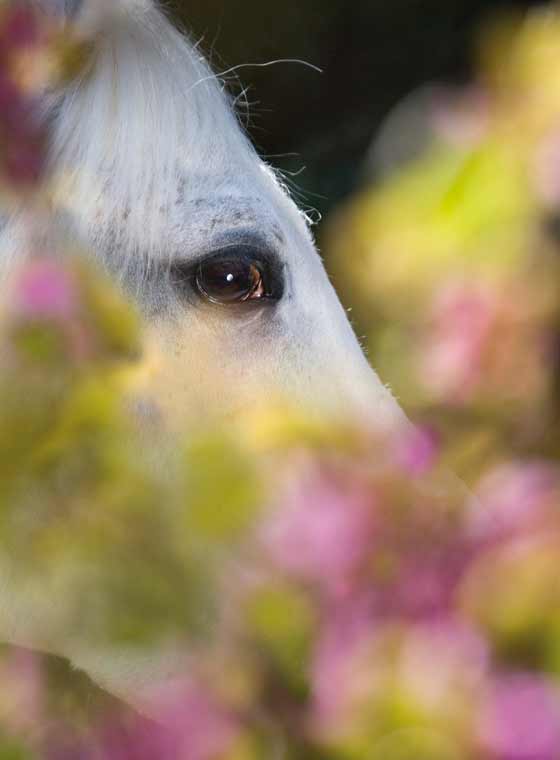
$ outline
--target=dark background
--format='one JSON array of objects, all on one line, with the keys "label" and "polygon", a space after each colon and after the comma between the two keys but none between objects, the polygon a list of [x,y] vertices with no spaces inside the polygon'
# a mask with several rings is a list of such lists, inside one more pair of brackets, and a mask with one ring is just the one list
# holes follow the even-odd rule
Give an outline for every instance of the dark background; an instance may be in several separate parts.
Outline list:
[{"label": "dark background", "polygon": [[258,149],[276,166],[295,172],[293,182],[303,193],[302,201],[324,211],[348,194],[357,184],[361,162],[381,120],[395,103],[416,87],[429,81],[461,81],[469,76],[476,29],[491,15],[509,8],[521,10],[544,3],[531,0],[281,0],[169,0],[170,9],[201,45],[217,72],[242,64],[290,58],[303,59],[323,68],[323,75],[301,65],[283,63],[263,68],[245,66],[227,78],[234,96],[247,86],[248,113],[240,98],[240,112]]}]

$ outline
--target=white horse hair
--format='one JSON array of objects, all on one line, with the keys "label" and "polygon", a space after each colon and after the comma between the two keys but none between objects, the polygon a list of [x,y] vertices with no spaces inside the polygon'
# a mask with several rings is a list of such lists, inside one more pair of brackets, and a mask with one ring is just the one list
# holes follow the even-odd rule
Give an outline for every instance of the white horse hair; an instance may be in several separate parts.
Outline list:
[{"label": "white horse hair", "polygon": [[[146,2],[128,0],[128,12],[112,18],[111,28],[105,27],[97,42],[93,67],[66,92],[60,104],[53,124],[52,159],[56,171],[63,176],[63,189],[59,205],[70,204],[69,210],[86,222],[85,232],[92,247],[114,266],[141,277],[144,265],[179,255],[186,256],[189,250],[200,250],[202,231],[184,225],[194,204],[218,198],[220,193],[238,195],[237,183],[228,165],[235,156],[235,172],[246,171],[254,160],[251,147],[245,139],[201,55],[168,22],[163,15]],[[221,189],[208,179],[221,176]],[[71,174],[71,191],[64,183]]]},{"label": "white horse hair", "polygon": [[[50,164],[54,182],[53,211],[64,234],[88,250],[133,293],[145,315],[147,340],[160,354],[151,378],[150,397],[170,420],[194,408],[197,413],[226,413],[253,402],[261,395],[278,395],[312,410],[367,419],[374,425],[400,425],[405,417],[389,392],[369,366],[325,272],[303,214],[296,207],[274,173],[257,155],[242,131],[220,82],[214,77],[196,47],[178,32],[152,0],[110,0],[110,22],[100,13],[100,3],[71,0],[37,0],[50,12],[75,18],[87,35],[95,35],[95,50],[86,71],[62,93],[51,93],[45,101],[50,128]],[[178,283],[174,272],[186,272],[214,255],[246,258],[252,252],[266,261],[275,280],[276,298],[229,306],[206,300],[192,290],[192,276]],[[112,691],[134,700],[146,669],[84,649],[70,655]],[[42,641],[28,641],[29,621],[53,616],[51,599],[41,600],[39,593],[15,594],[3,596],[0,619],[10,621],[0,632],[8,640],[42,646]],[[0,236],[0,269],[6,271],[26,254],[24,218],[16,210]]]}]

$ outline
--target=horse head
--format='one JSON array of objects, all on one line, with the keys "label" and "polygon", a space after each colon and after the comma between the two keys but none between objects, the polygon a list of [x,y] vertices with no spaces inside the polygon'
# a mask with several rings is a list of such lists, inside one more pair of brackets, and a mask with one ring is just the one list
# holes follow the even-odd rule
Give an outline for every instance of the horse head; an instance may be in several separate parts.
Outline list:
[{"label": "horse head", "polygon": [[[271,395],[316,411],[369,418],[373,423],[384,426],[401,420],[403,415],[391,395],[368,364],[327,275],[312,237],[307,219],[292,200],[278,175],[258,156],[241,127],[221,82],[213,75],[197,47],[179,33],[152,0],[124,0],[110,5],[110,22],[98,23],[90,66],[62,92],[48,96],[51,171],[54,181],[53,211],[66,236],[91,252],[136,301],[146,320],[146,341],[159,355],[148,393],[171,419],[191,412],[224,414]],[[94,4],[71,0],[40,0],[40,4],[65,19],[71,16],[80,24],[95,24]],[[0,262],[13,262],[23,255],[17,215],[5,231],[0,246]]]}]

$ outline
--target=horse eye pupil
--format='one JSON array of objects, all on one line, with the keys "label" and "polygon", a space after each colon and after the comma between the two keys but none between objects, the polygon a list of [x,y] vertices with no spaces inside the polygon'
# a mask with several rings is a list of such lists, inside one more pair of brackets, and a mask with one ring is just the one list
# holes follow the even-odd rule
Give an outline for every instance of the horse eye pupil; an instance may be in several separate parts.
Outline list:
[{"label": "horse eye pupil", "polygon": [[202,295],[211,301],[224,304],[240,302],[261,297],[260,287],[262,283],[262,275],[257,265],[252,261],[225,259],[220,259],[207,262],[202,262],[199,266],[196,279],[198,289]]}]

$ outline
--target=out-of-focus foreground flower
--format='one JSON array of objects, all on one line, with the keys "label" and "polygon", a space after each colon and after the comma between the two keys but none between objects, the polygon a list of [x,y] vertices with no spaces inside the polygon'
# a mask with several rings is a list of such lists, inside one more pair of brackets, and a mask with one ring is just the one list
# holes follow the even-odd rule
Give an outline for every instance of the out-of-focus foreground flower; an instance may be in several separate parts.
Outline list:
[{"label": "out-of-focus foreground flower", "polygon": [[35,187],[42,177],[46,162],[44,125],[39,108],[39,99],[44,92],[79,69],[81,40],[75,39],[69,34],[64,35],[45,17],[41,15],[33,4],[24,0],[13,2],[4,1],[0,3],[0,178],[2,182],[2,192],[24,192]]},{"label": "out-of-focus foreground flower", "polygon": [[[70,672],[54,680],[41,656],[5,653],[0,720],[7,741],[41,757],[183,757],[194,760],[272,756],[281,750],[287,757],[362,758],[551,757],[560,726],[557,719],[558,611],[556,572],[560,518],[557,508],[560,473],[551,462],[512,460],[488,471],[473,497],[445,486],[445,453],[431,430],[413,430],[394,439],[376,439],[359,431],[313,431],[289,437],[284,410],[278,413],[284,424],[268,424],[269,439],[249,433],[255,421],[244,416],[185,444],[173,443],[164,481],[143,446],[143,430],[127,412],[139,391],[134,379],[139,359],[135,318],[103,279],[70,262],[32,258],[15,276],[2,324],[2,395],[11,401],[1,409],[0,434],[6,442],[0,493],[2,550],[28,587],[64,589],[64,602],[54,617],[40,622],[57,646],[132,647],[140,653],[171,642],[186,654],[175,684],[154,683],[149,709],[156,722],[127,712],[93,688],[95,709],[86,716]],[[224,492],[214,484],[226,482],[236,514],[228,515]]]},{"label": "out-of-focus foreground flower", "polygon": [[[553,59],[560,33],[560,21],[555,5],[538,10],[525,18],[507,17],[486,29],[479,46],[480,69],[477,81],[462,90],[441,87],[424,91],[391,117],[372,155],[379,182],[365,188],[332,222],[327,237],[340,279],[353,295],[358,327],[367,333],[373,362],[414,416],[427,418],[443,435],[444,442],[454,440],[460,469],[474,479],[487,463],[488,446],[495,455],[543,452],[555,456],[560,448],[556,425],[559,397],[557,384],[559,303],[558,282],[558,137],[560,130],[559,70]],[[411,135],[411,121],[427,139],[414,150],[400,143],[401,129]]]}]

